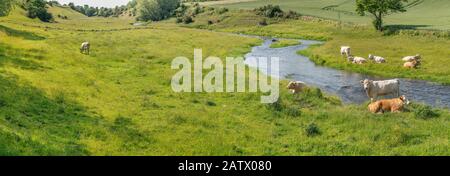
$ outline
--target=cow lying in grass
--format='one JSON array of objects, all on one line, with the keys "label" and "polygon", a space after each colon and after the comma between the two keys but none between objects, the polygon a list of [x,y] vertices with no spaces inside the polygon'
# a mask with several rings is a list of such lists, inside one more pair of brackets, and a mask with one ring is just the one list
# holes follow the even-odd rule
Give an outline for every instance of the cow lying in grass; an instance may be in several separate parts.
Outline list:
[{"label": "cow lying in grass", "polygon": [[375,56],[371,54],[370,53],[368,59],[369,57],[369,59],[374,61],[376,63],[385,63],[386,61],[383,57],[377,56]]},{"label": "cow lying in grass", "polygon": [[355,64],[363,64],[367,62],[368,61],[364,58],[356,56],[349,56],[348,59],[348,61],[350,61]]},{"label": "cow lying in grass", "polygon": [[367,79],[363,80],[359,82],[362,84],[365,91],[368,97],[370,98],[371,102],[374,102],[377,98],[379,96],[391,95],[400,96],[400,83],[398,79],[375,81]]},{"label": "cow lying in grass", "polygon": [[413,69],[417,68],[417,67],[420,63],[420,62],[416,60],[412,60],[414,61],[405,62],[403,66],[406,68]]},{"label": "cow lying in grass", "polygon": [[399,112],[403,110],[404,106],[409,104],[409,102],[404,95],[398,98],[390,99],[386,99],[377,101],[370,104],[368,106],[369,111],[373,113],[395,112]]},{"label": "cow lying in grass", "polygon": [[289,82],[289,83],[287,87],[287,89],[292,90],[290,91],[294,94],[297,94],[301,92],[302,92],[302,91],[306,86],[306,84],[304,82],[300,81],[293,81]]},{"label": "cow lying in grass", "polygon": [[417,61],[421,59],[421,56],[418,54],[414,56],[407,56],[401,59],[406,62],[411,62],[415,60]]}]

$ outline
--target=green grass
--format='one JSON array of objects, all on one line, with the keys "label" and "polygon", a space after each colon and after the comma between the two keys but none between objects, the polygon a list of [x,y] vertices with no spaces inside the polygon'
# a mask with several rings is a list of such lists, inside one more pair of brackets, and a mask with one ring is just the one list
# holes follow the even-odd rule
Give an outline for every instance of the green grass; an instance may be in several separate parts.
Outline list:
[{"label": "green grass", "polygon": [[[192,58],[194,48],[202,48],[204,57],[212,55],[221,57],[230,56],[241,56],[262,41],[258,39],[210,31],[180,27],[169,21],[151,24],[144,28],[133,27],[126,19],[104,18],[71,18],[55,23],[43,23],[25,18],[17,9],[10,17],[0,17],[0,24],[4,30],[0,31],[0,115],[0,155],[450,155],[449,139],[450,111],[424,108],[419,112],[377,115],[368,113],[365,105],[342,105],[338,99],[324,94],[318,89],[311,88],[297,98],[287,93],[285,81],[281,85],[281,101],[270,105],[260,104],[260,93],[174,93],[170,87],[171,76],[177,71],[169,68],[173,57],[182,56]],[[91,56],[79,54],[79,44],[87,39],[92,43]],[[317,132],[310,132],[312,123]],[[429,114],[436,114],[431,118],[423,118]],[[234,26],[231,30],[237,30],[240,26]],[[289,29],[291,35],[298,35]],[[310,36],[322,36],[317,33]],[[224,24],[213,24],[217,27]]]},{"label": "green grass", "polygon": [[[211,6],[217,6],[226,7],[234,9],[253,9],[268,4],[277,4],[283,9],[296,11],[302,14],[315,16],[328,19],[339,20],[346,22],[365,24],[371,24],[371,16],[359,16],[355,11],[355,0],[256,0],[248,2],[226,3],[222,4],[216,3]],[[410,0],[409,3],[415,4],[407,7],[407,12],[394,14],[386,17],[385,22],[389,25],[404,25],[403,27],[423,29],[433,29],[446,30],[450,29],[450,11],[448,10],[450,7],[450,2],[446,0]],[[419,3],[412,3],[417,1]]]},{"label": "green grass", "polygon": [[271,44],[270,48],[280,48],[284,47],[298,45],[302,43],[298,40],[292,39],[279,39],[279,40]]}]

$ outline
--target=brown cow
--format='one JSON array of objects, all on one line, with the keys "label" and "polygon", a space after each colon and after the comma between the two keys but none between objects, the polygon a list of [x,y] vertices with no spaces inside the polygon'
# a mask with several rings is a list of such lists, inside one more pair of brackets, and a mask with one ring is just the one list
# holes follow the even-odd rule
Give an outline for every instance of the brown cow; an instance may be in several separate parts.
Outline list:
[{"label": "brown cow", "polygon": [[419,61],[415,60],[412,61],[404,63],[403,67],[404,66],[406,68],[414,69],[417,68],[418,64],[419,66]]},{"label": "brown cow", "polygon": [[403,94],[401,97],[392,99],[386,99],[377,101],[368,105],[368,108],[370,112],[375,113],[394,112],[399,112],[403,110],[404,105],[408,105],[409,103],[409,102]]}]

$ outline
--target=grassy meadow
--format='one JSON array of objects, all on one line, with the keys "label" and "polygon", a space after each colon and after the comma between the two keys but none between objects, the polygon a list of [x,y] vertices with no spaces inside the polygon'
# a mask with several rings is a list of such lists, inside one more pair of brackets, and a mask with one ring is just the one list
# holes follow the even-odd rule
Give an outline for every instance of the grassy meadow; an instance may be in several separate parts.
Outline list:
[{"label": "grassy meadow", "polygon": [[[289,38],[302,38],[329,39],[326,44],[311,50],[314,54],[335,55],[338,39],[349,45],[361,38],[370,37],[372,41],[392,42],[402,40],[412,47],[426,42],[428,49],[439,51],[449,43],[446,39],[398,36],[386,37],[374,32],[362,33],[354,32],[362,29],[330,30],[334,24],[323,21],[269,21],[270,25],[263,27],[251,26],[249,22],[260,19],[249,13],[239,13],[231,12],[209,18],[222,18],[221,22],[206,27],[203,20],[209,17],[199,16],[193,25],[176,25],[173,20],[154,23],[141,27],[132,26],[133,20],[118,18],[88,18],[78,15],[69,9],[54,7],[51,11],[67,15],[68,19],[56,19],[58,23],[45,23],[25,18],[21,9],[16,9],[9,16],[0,18],[0,155],[446,155],[450,155],[449,138],[450,112],[445,109],[430,109],[421,105],[412,105],[405,113],[369,114],[365,105],[343,105],[338,98],[328,95],[315,88],[310,88],[298,97],[294,97],[285,90],[286,82],[282,82],[280,101],[268,105],[260,103],[260,93],[174,93],[170,86],[171,78],[177,71],[170,68],[172,59],[178,56],[185,56],[192,59],[194,48],[202,48],[204,57],[212,55],[223,59],[227,56],[241,56],[250,51],[251,47],[262,43],[259,39],[227,34],[222,32],[241,32],[262,35],[271,35]],[[449,70],[441,67],[432,68],[439,60],[437,56],[446,55],[443,51],[435,53],[423,51],[424,59],[423,68],[416,71],[418,76],[429,75],[431,80],[445,82],[449,80]],[[418,51],[401,44],[394,50],[382,51],[392,54],[389,58],[399,57],[400,51],[414,54]],[[85,40],[92,43],[91,55],[79,54],[79,44]],[[373,43],[369,41],[363,44],[385,48],[385,43]],[[355,46],[355,54],[365,54],[366,50],[360,50]],[[386,69],[376,65],[367,65],[376,70]],[[398,74],[406,74],[410,71],[400,70]],[[357,69],[350,65],[344,65],[350,69]]]},{"label": "grassy meadow", "polygon": [[[283,9],[296,11],[302,14],[346,22],[361,24],[371,24],[371,16],[359,16],[355,11],[355,0],[247,0],[223,0],[225,1],[207,2],[204,4],[219,7],[225,7],[233,9],[254,9],[254,8],[269,4],[277,4]],[[403,13],[393,14],[386,17],[385,22],[389,25],[400,25],[405,28],[430,29],[446,30],[450,29],[450,11],[448,10],[450,7],[450,3],[446,0],[409,0],[407,4],[407,12]]]}]

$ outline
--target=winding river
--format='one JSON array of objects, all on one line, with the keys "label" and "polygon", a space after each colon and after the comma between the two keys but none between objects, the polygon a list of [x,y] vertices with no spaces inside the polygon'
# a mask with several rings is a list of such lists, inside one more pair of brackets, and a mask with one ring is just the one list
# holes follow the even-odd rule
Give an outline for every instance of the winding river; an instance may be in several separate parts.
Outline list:
[{"label": "winding river", "polygon": [[[393,78],[386,78],[369,76],[357,73],[353,73],[316,65],[307,57],[297,54],[297,51],[305,49],[311,45],[321,43],[320,41],[304,40],[300,40],[302,44],[280,48],[269,48],[273,40],[266,38],[261,46],[253,47],[251,52],[245,56],[245,62],[248,66],[256,68],[267,74],[271,74],[264,65],[258,67],[257,62],[257,57],[264,57],[268,58],[275,57],[279,58],[279,73],[280,79],[294,80],[298,80],[319,88],[327,92],[338,96],[346,103],[354,103],[359,104],[369,100],[360,84],[360,80],[367,79],[378,80],[391,79]],[[424,103],[436,107],[450,108],[450,86],[443,85],[426,81],[406,79],[400,79],[401,94],[406,95],[409,100],[413,102]]]}]

